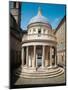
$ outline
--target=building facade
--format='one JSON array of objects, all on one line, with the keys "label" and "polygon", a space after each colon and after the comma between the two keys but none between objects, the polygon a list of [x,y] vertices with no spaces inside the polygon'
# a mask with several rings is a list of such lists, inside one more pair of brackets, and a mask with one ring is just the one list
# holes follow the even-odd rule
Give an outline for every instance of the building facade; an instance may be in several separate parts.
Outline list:
[{"label": "building facade", "polygon": [[21,11],[21,6],[20,2],[14,2],[10,1],[9,4],[10,2],[9,6],[10,5],[9,13],[10,19],[10,68],[12,72],[13,70],[14,69],[20,65],[21,63],[21,32],[22,34],[20,27],[20,21],[21,13],[20,15]]},{"label": "building facade", "polygon": [[20,27],[21,17],[21,3],[19,2],[15,2],[11,1],[9,2],[10,8],[10,12],[13,16],[15,20],[19,27]]},{"label": "building facade", "polygon": [[55,35],[57,39],[57,63],[62,66],[65,66],[65,61],[66,63],[65,59],[66,55],[66,37],[65,39],[66,35],[66,16],[63,17],[63,18],[56,29],[55,34]]}]

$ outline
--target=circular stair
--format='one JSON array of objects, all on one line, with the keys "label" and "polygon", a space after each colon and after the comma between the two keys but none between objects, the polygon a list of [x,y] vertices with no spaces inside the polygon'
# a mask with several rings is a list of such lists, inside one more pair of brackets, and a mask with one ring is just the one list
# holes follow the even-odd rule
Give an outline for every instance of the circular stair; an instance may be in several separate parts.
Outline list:
[{"label": "circular stair", "polygon": [[49,78],[58,76],[64,73],[64,69],[60,67],[53,68],[49,68],[43,69],[39,68],[38,70],[31,72],[29,71],[29,67],[27,70],[23,70],[23,68],[22,67],[18,68],[18,69],[14,71],[15,74],[21,77],[26,78]]}]

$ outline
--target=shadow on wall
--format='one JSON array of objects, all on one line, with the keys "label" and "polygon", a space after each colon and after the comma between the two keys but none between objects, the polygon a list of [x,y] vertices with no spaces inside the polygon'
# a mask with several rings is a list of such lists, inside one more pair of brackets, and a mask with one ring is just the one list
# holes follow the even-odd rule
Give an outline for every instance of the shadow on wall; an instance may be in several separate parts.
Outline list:
[{"label": "shadow on wall", "polygon": [[10,50],[10,87],[13,87],[15,82],[18,80],[19,76],[16,76],[14,71],[19,67],[20,67],[21,63],[21,51]]}]

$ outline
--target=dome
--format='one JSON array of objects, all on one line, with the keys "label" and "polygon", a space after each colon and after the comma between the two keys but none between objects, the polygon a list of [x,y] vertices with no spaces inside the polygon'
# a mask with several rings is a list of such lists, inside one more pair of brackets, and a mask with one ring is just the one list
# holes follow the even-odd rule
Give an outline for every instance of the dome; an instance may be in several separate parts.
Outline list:
[{"label": "dome", "polygon": [[38,14],[31,19],[28,24],[29,25],[33,23],[39,22],[44,23],[48,23],[49,25],[48,19],[42,15],[41,10],[39,7]]}]

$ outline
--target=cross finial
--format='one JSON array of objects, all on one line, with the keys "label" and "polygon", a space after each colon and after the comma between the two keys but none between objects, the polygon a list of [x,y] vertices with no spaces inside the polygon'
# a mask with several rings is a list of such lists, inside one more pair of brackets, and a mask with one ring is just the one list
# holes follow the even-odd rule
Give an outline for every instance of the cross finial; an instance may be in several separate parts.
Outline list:
[{"label": "cross finial", "polygon": [[42,12],[40,6],[38,9],[38,15],[42,15]]}]

